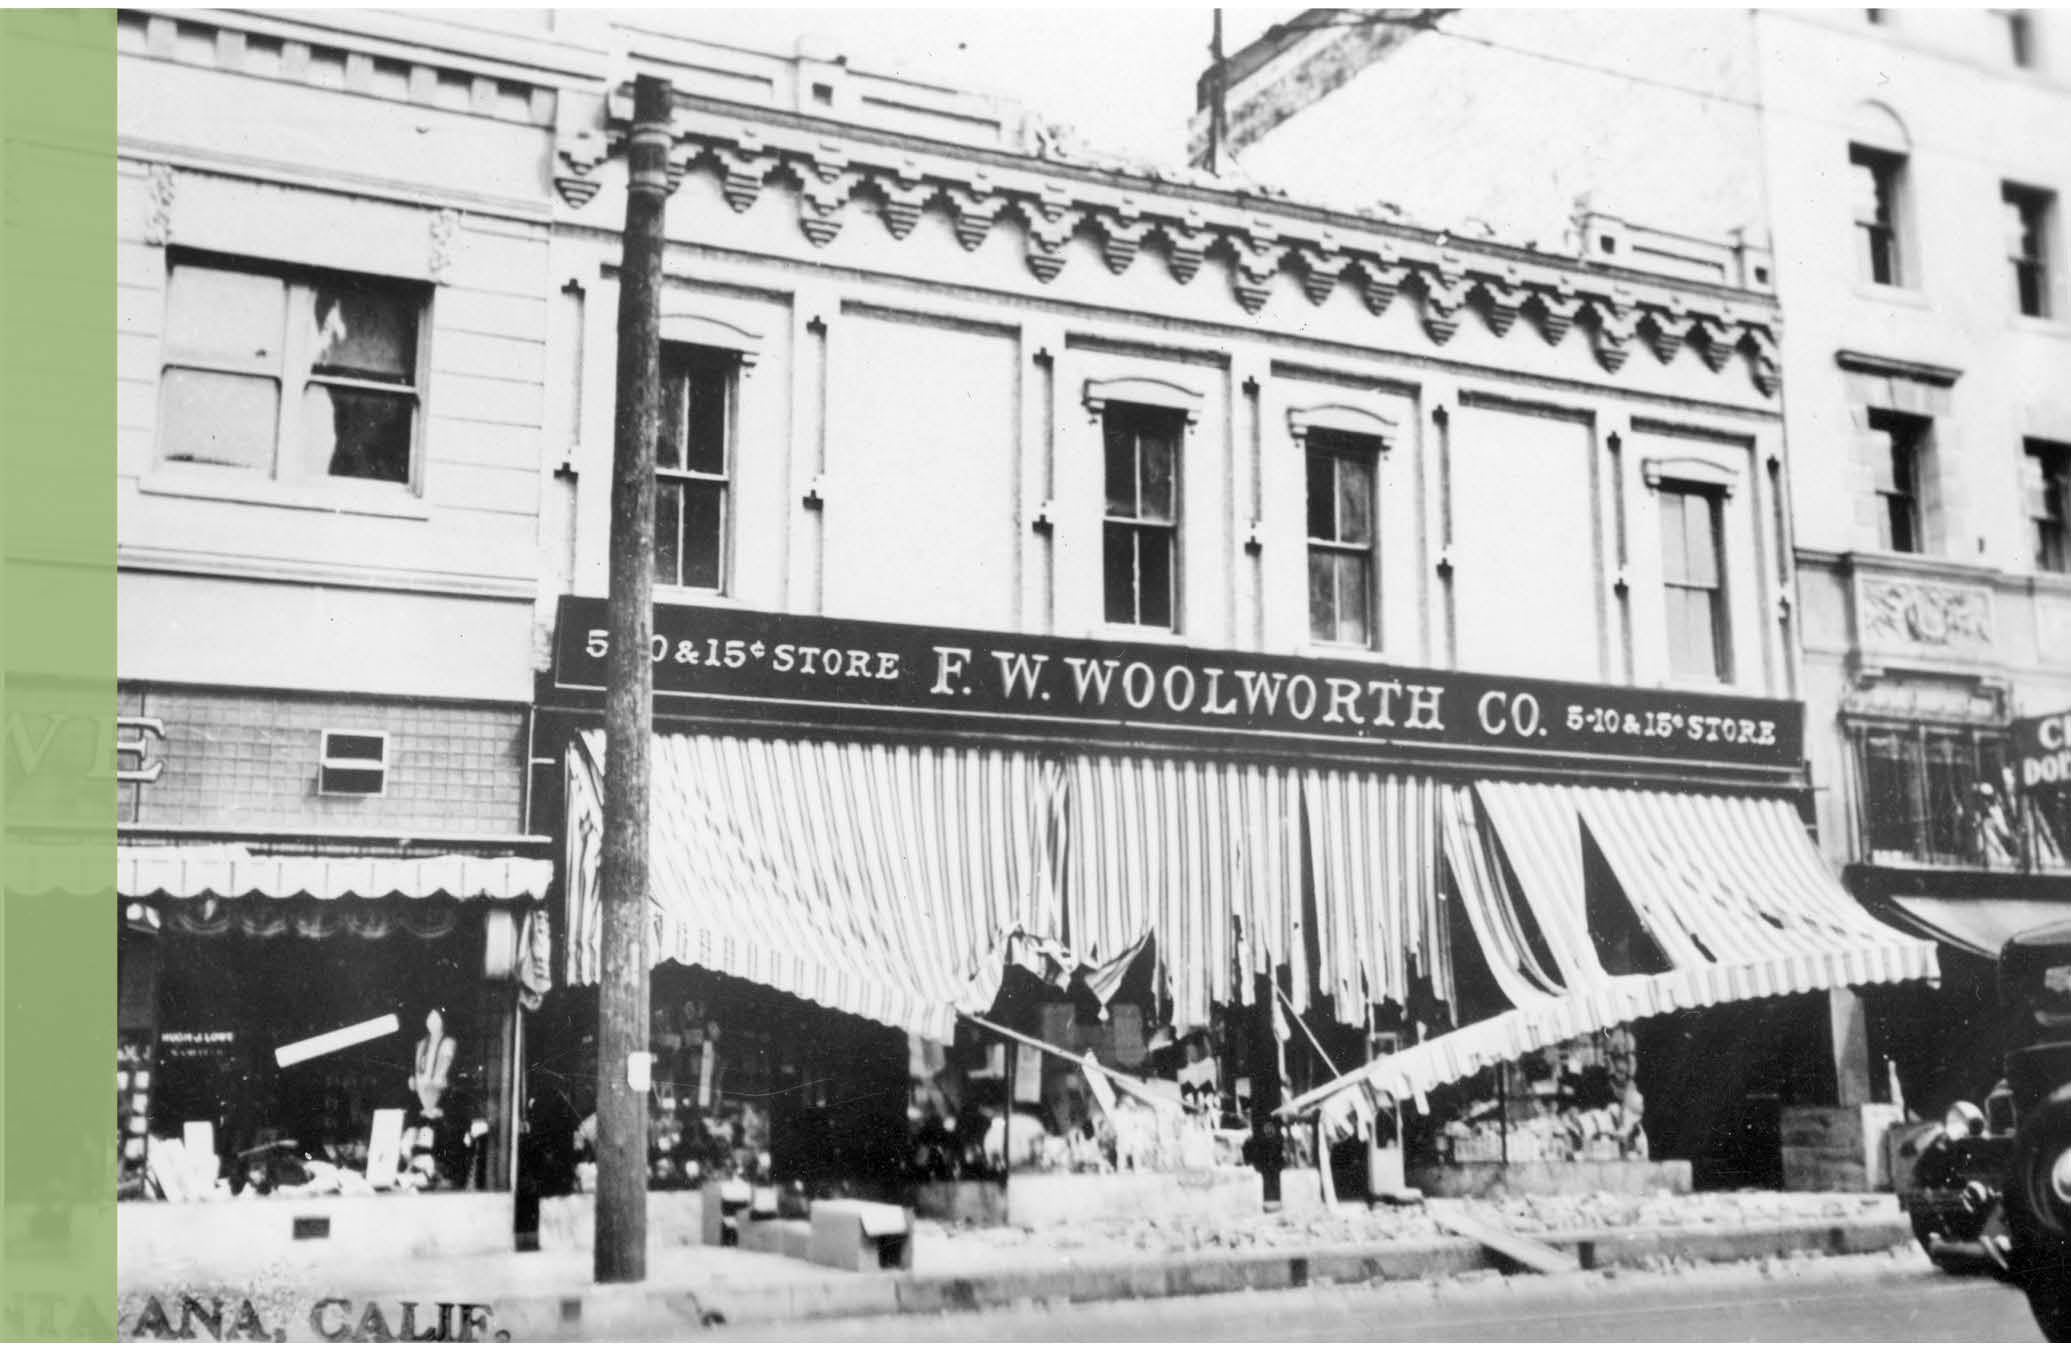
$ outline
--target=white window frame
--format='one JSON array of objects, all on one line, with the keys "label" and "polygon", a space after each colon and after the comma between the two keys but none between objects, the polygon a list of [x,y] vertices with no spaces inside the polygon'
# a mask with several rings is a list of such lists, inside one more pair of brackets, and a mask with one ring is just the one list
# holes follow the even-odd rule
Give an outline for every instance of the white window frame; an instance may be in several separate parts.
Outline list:
[{"label": "white window frame", "polygon": [[[154,462],[156,472],[199,483],[280,485],[283,489],[328,493],[421,497],[427,405],[428,350],[431,325],[431,288],[407,278],[267,261],[243,256],[181,251],[168,259],[165,296],[166,330],[170,330],[174,274],[183,266],[278,280],[284,286],[283,329],[279,359],[269,365],[187,358],[165,346],[159,362],[160,406]],[[360,278],[388,289],[415,294],[413,344],[414,366],[408,386],[316,373],[307,335],[288,319],[294,314],[293,296],[309,290],[314,278]],[[165,402],[166,374],[177,369],[271,378],[278,389],[271,458],[265,472],[226,465],[205,465],[167,458]],[[303,389],[312,384],[410,397],[412,404],[408,475],[401,481],[303,473],[300,428]]]},{"label": "white window frame", "polygon": [[[385,796],[389,783],[390,736],[383,730],[338,728],[325,728],[319,732],[319,761],[318,792],[320,796],[358,798]],[[326,787],[326,775],[333,770],[356,772],[377,771],[381,776],[380,787],[370,792],[356,789]],[[377,760],[332,754],[333,737],[356,737],[377,740],[382,748]]]},{"label": "white window frame", "polygon": [[[657,492],[664,483],[717,483],[721,490],[716,584],[710,587],[665,580],[657,575],[654,583],[657,591],[706,597],[721,597],[730,595],[734,578],[733,562],[737,508],[736,460],[742,375],[754,360],[753,352],[738,347],[682,340],[673,333],[710,333],[710,329],[686,324],[666,327],[662,347],[694,355],[691,359],[725,366],[725,415],[720,473],[693,470],[682,464],[675,468],[662,468],[657,455],[656,476]],[[681,576],[683,557],[679,542],[678,572]],[[679,504],[677,529],[681,530],[682,512]],[[670,392],[665,383],[662,393],[667,398]]]}]

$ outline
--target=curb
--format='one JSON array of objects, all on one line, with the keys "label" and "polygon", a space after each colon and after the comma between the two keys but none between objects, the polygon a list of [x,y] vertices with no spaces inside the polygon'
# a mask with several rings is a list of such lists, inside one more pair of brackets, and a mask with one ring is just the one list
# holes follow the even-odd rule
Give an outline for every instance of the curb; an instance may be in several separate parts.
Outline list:
[{"label": "curb", "polygon": [[[575,1297],[534,1296],[498,1302],[495,1323],[514,1340],[688,1335],[714,1314],[727,1326],[881,1316],[977,1312],[1043,1303],[1086,1303],[1436,1279],[1476,1272],[1515,1270],[1471,1240],[1451,1240],[1239,1254],[1185,1254],[1089,1267],[1065,1266],[982,1273],[846,1277],[819,1283],[743,1288],[592,1290]],[[1876,1253],[1913,1242],[1909,1225],[1902,1219],[1793,1222],[1714,1229],[1573,1231],[1532,1237],[1576,1256],[1585,1271],[1736,1262],[1810,1254],[1834,1256]]]}]

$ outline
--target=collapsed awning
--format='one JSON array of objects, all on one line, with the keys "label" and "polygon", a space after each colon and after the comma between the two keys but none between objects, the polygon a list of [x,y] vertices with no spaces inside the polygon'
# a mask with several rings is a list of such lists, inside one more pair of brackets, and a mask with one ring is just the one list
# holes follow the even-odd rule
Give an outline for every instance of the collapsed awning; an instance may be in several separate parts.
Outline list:
[{"label": "collapsed awning", "polygon": [[272,900],[307,898],[320,901],[401,899],[512,902],[541,900],[552,879],[552,861],[510,856],[359,857],[261,854],[235,845],[153,846],[136,845],[116,849],[115,883],[118,896],[126,900],[188,900],[206,896],[229,900],[251,897]]},{"label": "collapsed awning", "polygon": [[[1485,959],[1513,1009],[1398,1052],[1289,1102],[1282,1111],[1297,1112],[1364,1083],[1398,1100],[1421,1100],[1430,1089],[1576,1036],[1675,1010],[1843,987],[1939,977],[1934,946],[1881,924],[1861,908],[1829,871],[1789,803],[1773,798],[1514,783],[1482,783],[1473,790],[1524,894],[1514,896],[1486,837],[1477,839],[1462,793],[1447,800],[1444,818],[1447,860]],[[1671,969],[1644,975],[1607,975],[1589,934],[1583,854],[1585,833],[1607,861],[1633,914]]]},{"label": "collapsed awning", "polygon": [[1888,903],[1897,920],[1923,937],[1995,961],[2009,939],[2022,932],[2071,920],[2071,902],[2060,900],[2000,898],[1942,898],[1919,896],[1893,896]]}]

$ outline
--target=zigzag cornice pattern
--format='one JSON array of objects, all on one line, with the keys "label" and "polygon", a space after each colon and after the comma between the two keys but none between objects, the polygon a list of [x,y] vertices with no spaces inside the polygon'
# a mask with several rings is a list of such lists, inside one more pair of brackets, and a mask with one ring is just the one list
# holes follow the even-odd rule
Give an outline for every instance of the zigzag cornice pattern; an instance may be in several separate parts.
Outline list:
[{"label": "zigzag cornice pattern", "polygon": [[[1177,284],[1190,284],[1210,253],[1227,260],[1232,298],[1246,314],[1259,314],[1272,300],[1322,305],[1343,283],[1377,316],[1399,301],[1415,306],[1420,328],[1435,345],[1450,343],[1470,314],[1500,339],[1528,330],[1553,347],[1579,334],[1602,369],[1616,375],[1640,347],[1662,364],[1689,359],[1720,375],[1736,360],[1759,392],[1772,398],[1780,387],[1774,354],[1779,325],[1775,309],[1760,297],[1736,298],[1549,258],[1543,261],[1480,251],[1474,242],[1431,232],[1318,222],[1236,193],[1219,202],[1045,171],[1039,163],[1021,170],[898,146],[834,141],[815,129],[724,123],[720,118],[680,113],[672,169],[710,171],[734,211],[747,212],[773,182],[795,188],[802,234],[817,248],[839,237],[859,196],[874,199],[882,226],[902,240],[931,206],[945,214],[962,248],[977,251],[1009,215],[1021,223],[1025,261],[1038,282],[1049,284],[1069,264],[1072,238],[1087,231],[1110,272],[1119,275],[1138,265],[1147,241],[1162,242],[1165,268]],[[564,200],[578,208],[596,193],[593,175],[599,156],[567,183],[557,178]],[[610,151],[620,153],[624,127],[612,117]]]}]

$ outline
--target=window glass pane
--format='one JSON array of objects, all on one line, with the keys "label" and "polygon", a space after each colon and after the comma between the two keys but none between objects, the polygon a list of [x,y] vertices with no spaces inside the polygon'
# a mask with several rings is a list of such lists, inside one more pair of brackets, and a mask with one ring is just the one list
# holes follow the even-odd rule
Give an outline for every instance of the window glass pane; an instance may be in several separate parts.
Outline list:
[{"label": "window glass pane", "polygon": [[1175,502],[1175,445],[1172,437],[1161,429],[1146,429],[1139,437],[1142,478],[1141,511],[1146,519],[1169,521],[1176,519]]},{"label": "window glass pane", "polygon": [[1716,587],[1719,583],[1718,552],[1714,518],[1715,502],[1705,494],[1687,494],[1684,499],[1685,534],[1689,547],[1687,562],[1689,580],[1694,584],[1705,587]]},{"label": "window glass pane", "polygon": [[1865,834],[1873,851],[1911,855],[1916,852],[1915,825],[1918,819],[1910,738],[1891,732],[1867,732],[1863,744]]},{"label": "window glass pane", "polygon": [[1335,512],[1336,497],[1335,460],[1327,455],[1312,453],[1307,456],[1307,533],[1311,539],[1332,540],[1337,539]]},{"label": "window glass pane", "polygon": [[414,384],[416,305],[398,291],[355,280],[328,280],[309,288],[295,286],[291,294],[298,321],[308,324],[312,335],[313,367],[317,372],[405,384]]},{"label": "window glass pane", "polygon": [[1139,624],[1170,629],[1173,625],[1173,534],[1167,529],[1139,528],[1137,532],[1137,553],[1139,569]]},{"label": "window glass pane", "polygon": [[656,466],[662,470],[673,470],[682,468],[682,440],[685,421],[685,406],[688,395],[686,375],[679,369],[672,368],[665,353],[662,370],[656,441]]},{"label": "window glass pane", "polygon": [[684,484],[683,531],[683,585],[717,590],[721,584],[725,495],[724,485],[709,481],[691,481]]},{"label": "window glass pane", "polygon": [[1335,557],[1328,551],[1311,549],[1309,556],[1309,571],[1308,600],[1312,639],[1328,642],[1337,641],[1338,626],[1337,617]]},{"label": "window glass pane", "polygon": [[1336,555],[1335,562],[1338,620],[1336,638],[1340,643],[1369,645],[1371,600],[1369,561],[1364,554],[1347,553]]},{"label": "window glass pane", "polygon": [[1106,461],[1106,494],[1107,512],[1110,516],[1127,518],[1136,516],[1137,498],[1137,474],[1134,435],[1124,419],[1110,416],[1105,423]]},{"label": "window glass pane", "polygon": [[1858,151],[1852,160],[1849,172],[1848,192],[1853,218],[1860,225],[1878,225],[1886,223],[1889,215],[1885,194],[1886,184],[1883,175],[1874,161],[1868,160],[1864,152]]},{"label": "window glass pane", "polygon": [[1372,461],[1363,458],[1346,456],[1337,458],[1339,539],[1344,543],[1369,544],[1372,540],[1372,522],[1373,476]]},{"label": "window glass pane", "polygon": [[2034,245],[2037,232],[2035,228],[2034,213],[2024,198],[2008,189],[2002,204],[2002,229],[2005,246],[2010,257],[2020,259],[2034,256]]},{"label": "window glass pane", "polygon": [[655,524],[655,583],[665,586],[683,585],[681,567],[682,504],[684,485],[682,480],[665,480],[657,482]]},{"label": "window glass pane", "polygon": [[332,386],[313,381],[304,388],[301,457],[307,476],[332,476],[406,484],[410,482],[415,396]]},{"label": "window glass pane", "polygon": [[726,471],[726,426],[729,378],[726,369],[708,362],[693,366],[688,388],[688,406],[686,420],[686,460],[689,470],[722,476]]},{"label": "window glass pane", "polygon": [[1661,550],[1664,581],[1671,584],[1687,581],[1688,546],[1684,531],[1683,494],[1664,491],[1660,494],[1658,511],[1661,534]]},{"label": "window glass pane", "polygon": [[284,331],[285,286],[278,278],[179,264],[172,269],[168,292],[165,349],[169,359],[278,370]]},{"label": "window glass pane", "polygon": [[1137,621],[1134,532],[1131,527],[1110,522],[1104,528],[1104,562],[1105,620],[1110,623],[1129,624]]},{"label": "window glass pane", "polygon": [[162,385],[161,440],[164,458],[170,462],[227,466],[267,473],[271,471],[278,420],[278,383],[270,378],[171,368],[165,370]]},{"label": "window glass pane", "polygon": [[1938,856],[1963,857],[1970,853],[1966,829],[1967,813],[1975,778],[1974,760],[1967,735],[1928,733],[1924,745],[1927,798],[1926,821],[1929,851]]}]

